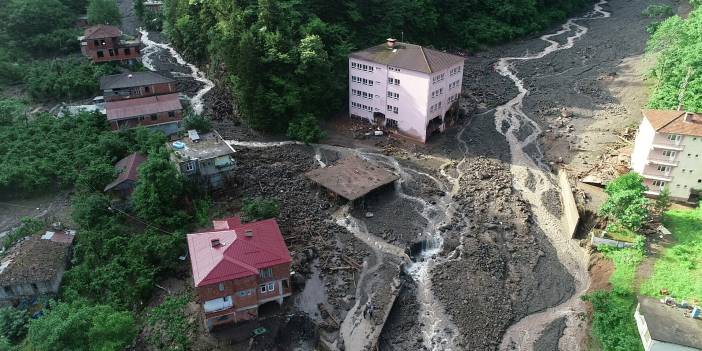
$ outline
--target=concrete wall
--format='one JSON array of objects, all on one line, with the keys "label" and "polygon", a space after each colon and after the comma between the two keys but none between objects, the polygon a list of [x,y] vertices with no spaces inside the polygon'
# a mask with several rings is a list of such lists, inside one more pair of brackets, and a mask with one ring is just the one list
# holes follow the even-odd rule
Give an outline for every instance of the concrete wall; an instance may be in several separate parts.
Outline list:
[{"label": "concrete wall", "polygon": [[684,199],[689,198],[691,189],[702,189],[702,137],[683,136],[681,142],[683,150],[678,152],[678,159],[679,163],[677,167],[674,167],[671,173],[673,180],[669,186],[672,197]]},{"label": "concrete wall", "polygon": [[641,174],[647,162],[655,134],[655,130],[645,117],[641,123],[635,139],[634,148],[631,158],[631,166],[634,171]]},{"label": "concrete wall", "polygon": [[165,132],[170,130],[174,127],[170,126],[160,126],[166,124],[171,124],[176,123],[177,125],[176,131],[180,129],[179,123],[182,119],[182,110],[169,111],[173,113],[173,117],[169,117],[169,112],[163,112],[155,114],[157,119],[152,119],[151,115],[134,117],[128,119],[114,120],[110,121],[112,130],[127,129],[139,126],[153,127],[158,129],[159,128],[167,134],[174,134]]},{"label": "concrete wall", "polygon": [[572,238],[575,234],[579,219],[579,214],[569,181],[565,170],[561,169],[558,174],[559,186],[561,190],[561,196],[563,208],[563,219],[562,217],[563,226],[566,232],[567,237]]},{"label": "concrete wall", "polygon": [[[120,38],[114,37],[116,38],[91,39],[81,42],[81,50],[84,55],[87,56],[95,62],[101,62],[118,61],[136,59],[140,59],[141,55],[140,50],[140,45],[136,45],[120,46],[119,42]],[[98,51],[102,53],[102,57],[99,57]],[[110,50],[112,50],[112,55],[110,55]],[[100,45],[104,42],[105,45]]]},{"label": "concrete wall", "polygon": [[64,270],[62,268],[53,279],[48,281],[42,281],[28,282],[24,284],[18,284],[0,287],[0,300],[5,300],[49,294],[57,294],[59,290]]},{"label": "concrete wall", "polygon": [[106,101],[115,101],[134,98],[139,98],[165,94],[176,93],[176,82],[171,83],[165,83],[148,85],[135,87],[105,90],[103,94]]}]

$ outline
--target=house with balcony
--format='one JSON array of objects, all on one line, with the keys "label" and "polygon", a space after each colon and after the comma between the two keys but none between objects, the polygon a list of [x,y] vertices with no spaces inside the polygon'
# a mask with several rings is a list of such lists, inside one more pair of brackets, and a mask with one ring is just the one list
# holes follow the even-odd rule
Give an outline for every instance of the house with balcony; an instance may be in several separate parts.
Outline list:
[{"label": "house with balcony", "polygon": [[643,110],[643,118],[637,133],[631,158],[631,166],[632,170],[642,175],[648,188],[647,195],[657,196],[664,187],[668,187],[671,198],[680,201],[698,202],[700,198],[700,189],[702,189],[702,115],[683,111],[669,110]]},{"label": "house with balcony", "polygon": [[235,150],[230,145],[226,143],[216,131],[201,134],[194,130],[189,130],[187,136],[167,144],[167,148],[171,151],[170,159],[176,166],[179,172],[186,178],[207,189],[221,189],[231,182],[236,165],[234,157]]},{"label": "house with balcony", "polygon": [[291,296],[290,273],[291,257],[275,218],[242,224],[238,216],[221,220],[213,221],[213,230],[187,235],[187,239],[192,268],[193,280],[198,299],[204,311],[204,322],[208,330],[223,324],[240,322],[257,318],[260,306],[269,303],[282,304],[285,298]]},{"label": "house with balcony", "polygon": [[151,71],[145,71],[143,72],[138,72],[118,74],[104,76],[100,78],[100,88],[103,92],[104,101],[115,101],[140,98],[158,95],[163,95],[177,93],[176,81],[172,79]]},{"label": "house with balcony", "polygon": [[368,121],[381,128],[424,143],[433,133],[442,132],[448,127],[454,124],[458,116],[462,85],[464,58],[459,56],[412,44],[400,42],[391,38],[383,44],[349,54],[349,109],[351,117]]},{"label": "house with balcony", "polygon": [[104,62],[120,61],[129,62],[140,59],[141,55],[140,51],[141,43],[138,39],[125,36],[118,27],[109,25],[95,25],[85,29],[83,36],[78,37],[81,47],[81,52],[95,63]]}]

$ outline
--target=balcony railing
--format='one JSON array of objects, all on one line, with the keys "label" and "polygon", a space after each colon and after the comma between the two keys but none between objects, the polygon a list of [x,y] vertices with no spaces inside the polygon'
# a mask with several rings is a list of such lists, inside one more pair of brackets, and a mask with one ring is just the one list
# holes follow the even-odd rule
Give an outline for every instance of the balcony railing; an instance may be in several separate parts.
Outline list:
[{"label": "balcony railing", "polygon": [[672,141],[662,140],[658,140],[651,145],[655,149],[663,149],[680,151],[684,149],[684,145]]},{"label": "balcony railing", "polygon": [[642,175],[644,178],[649,179],[664,181],[668,182],[672,181],[672,177],[669,173],[667,174],[663,172],[651,171],[645,171]]},{"label": "balcony railing", "polygon": [[673,159],[661,157],[655,157],[653,158],[649,158],[648,161],[649,163],[654,164],[672,166],[677,166],[679,165],[679,161]]}]

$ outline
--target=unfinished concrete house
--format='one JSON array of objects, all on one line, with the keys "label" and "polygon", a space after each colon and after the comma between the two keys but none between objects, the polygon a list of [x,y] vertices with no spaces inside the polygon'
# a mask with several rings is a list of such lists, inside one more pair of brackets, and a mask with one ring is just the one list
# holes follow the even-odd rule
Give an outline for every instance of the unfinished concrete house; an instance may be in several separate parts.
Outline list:
[{"label": "unfinished concrete house", "polygon": [[219,189],[225,186],[232,176],[236,165],[234,157],[235,150],[229,145],[215,132],[200,134],[194,130],[189,130],[188,136],[167,144],[167,148],[171,151],[170,160],[176,164],[179,171],[183,176],[195,182],[200,186],[211,189]]},{"label": "unfinished concrete house", "polygon": [[43,235],[34,235],[27,238],[10,248],[0,262],[0,302],[7,303],[23,299],[36,297],[42,295],[52,295],[58,293],[64,272],[70,256],[70,249],[75,235],[75,231],[58,228],[53,230],[46,231]]},{"label": "unfinished concrete house", "polygon": [[269,219],[243,224],[237,216],[222,220],[213,221],[213,230],[207,232],[188,234],[187,239],[194,283],[197,294],[205,314],[205,324],[208,330],[223,324],[239,322],[257,318],[260,306],[270,303],[282,304],[284,299],[291,295],[290,276],[290,267],[292,260],[276,220]]}]

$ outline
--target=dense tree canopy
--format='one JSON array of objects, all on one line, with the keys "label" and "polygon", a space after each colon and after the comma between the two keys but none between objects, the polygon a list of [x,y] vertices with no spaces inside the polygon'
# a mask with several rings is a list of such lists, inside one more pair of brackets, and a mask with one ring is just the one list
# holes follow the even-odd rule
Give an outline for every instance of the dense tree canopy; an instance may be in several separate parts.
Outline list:
[{"label": "dense tree canopy", "polygon": [[606,185],[605,191],[609,197],[607,199],[600,208],[600,214],[610,217],[617,223],[631,230],[637,230],[648,216],[649,210],[649,203],[644,194],[646,188],[643,184],[643,178],[637,173],[631,172],[617,178]]},{"label": "dense tree canopy", "polygon": [[657,80],[649,104],[651,108],[668,109],[675,109],[680,105],[689,111],[702,112],[702,8],[697,8],[691,12],[687,20],[676,16],[667,19],[657,27],[648,44],[648,52],[656,56],[656,63],[651,75]]},{"label": "dense tree canopy", "polygon": [[484,44],[493,44],[541,29],[590,2],[586,0],[508,0],[498,1],[426,0],[348,0],[334,1],[312,0],[247,0],[234,2],[223,0],[166,0],[165,5],[165,30],[176,47],[192,59],[214,62],[216,68],[222,62],[229,74],[223,78],[234,87],[239,109],[252,127],[284,132],[292,120],[301,121],[304,116],[325,117],[342,108],[346,93],[346,56],[354,50],[377,44],[390,36],[410,42],[442,48],[461,48],[474,49]]},{"label": "dense tree canopy", "polygon": [[34,53],[39,53],[43,54],[61,52],[67,47],[73,49],[77,48],[77,39],[78,32],[72,26],[76,16],[73,9],[68,6],[76,6],[75,1],[45,0],[10,0],[0,4],[0,32],[1,46],[8,47],[18,50],[28,50]]},{"label": "dense tree canopy", "polygon": [[88,22],[91,24],[100,24],[119,25],[121,22],[121,16],[119,9],[115,0],[90,0],[87,9]]}]

